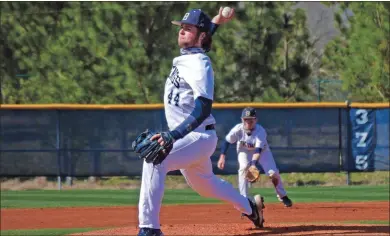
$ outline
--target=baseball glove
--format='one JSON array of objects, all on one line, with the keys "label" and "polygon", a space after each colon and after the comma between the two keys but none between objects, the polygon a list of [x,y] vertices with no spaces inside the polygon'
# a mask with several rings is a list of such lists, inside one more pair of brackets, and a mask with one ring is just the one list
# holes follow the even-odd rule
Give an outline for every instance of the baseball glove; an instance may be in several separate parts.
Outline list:
[{"label": "baseball glove", "polygon": [[157,134],[156,132],[152,132],[148,130],[146,130],[139,135],[132,143],[132,148],[134,152],[138,153],[140,158],[145,160],[148,163],[153,163],[153,165],[158,165],[162,163],[171,151],[173,147],[173,139],[171,135],[167,132],[160,133],[164,141],[164,145],[162,147],[158,142],[158,138],[152,141],[150,140],[153,135]]},{"label": "baseball glove", "polygon": [[255,165],[251,165],[247,167],[245,171],[245,178],[251,183],[253,183],[259,180],[260,176],[260,172],[256,166]]}]

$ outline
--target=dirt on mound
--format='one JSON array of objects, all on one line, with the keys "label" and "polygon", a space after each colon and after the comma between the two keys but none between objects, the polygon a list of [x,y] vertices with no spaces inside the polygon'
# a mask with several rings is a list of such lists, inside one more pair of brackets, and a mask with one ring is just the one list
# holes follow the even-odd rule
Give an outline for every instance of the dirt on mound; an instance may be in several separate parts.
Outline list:
[{"label": "dirt on mound", "polygon": [[[180,224],[163,227],[163,231],[164,235],[242,235],[260,236],[269,235],[286,235],[290,236],[297,235],[352,235],[361,236],[370,235],[374,236],[385,235],[389,235],[389,226],[358,225],[325,224],[270,224],[266,227],[262,229],[253,229],[250,224],[245,223],[239,224],[202,224],[180,225]],[[122,227],[124,228],[119,228],[76,234],[72,235],[83,235],[87,236],[100,235],[137,235],[138,231],[135,227]]]},{"label": "dirt on mound", "polygon": [[[253,230],[248,219],[240,217],[240,213],[230,205],[223,204],[189,205],[163,205],[160,215],[161,221],[161,228],[166,235],[291,235],[319,235],[323,234],[342,235],[389,235],[389,226],[371,225],[341,224],[346,221],[361,221],[374,220],[389,221],[389,201],[383,202],[337,203],[313,203],[307,204],[297,203],[291,208],[286,208],[280,203],[266,204],[265,212],[265,229]],[[138,211],[136,207],[73,207],[68,208],[22,209],[1,209],[1,230],[20,229],[67,228],[109,227],[114,229],[84,233],[76,235],[136,235],[138,221],[137,217]],[[334,224],[328,222],[339,222],[340,224]]]}]

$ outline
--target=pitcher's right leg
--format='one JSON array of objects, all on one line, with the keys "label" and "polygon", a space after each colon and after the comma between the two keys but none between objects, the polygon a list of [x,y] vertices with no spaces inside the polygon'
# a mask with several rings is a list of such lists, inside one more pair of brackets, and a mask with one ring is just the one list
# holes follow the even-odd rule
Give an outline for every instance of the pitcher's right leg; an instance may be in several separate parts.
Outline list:
[{"label": "pitcher's right leg", "polygon": [[212,164],[210,158],[204,158],[204,161],[197,164],[186,169],[182,169],[181,171],[190,186],[202,196],[207,197],[215,198],[223,201],[232,204],[234,208],[241,212],[252,221],[255,226],[259,228],[263,227],[264,218],[263,217],[263,198],[259,195],[254,196],[253,200],[242,195],[229,183],[215,176],[212,171]]},{"label": "pitcher's right leg", "polygon": [[191,168],[183,169],[181,171],[186,180],[190,187],[200,194],[201,196],[215,198],[231,204],[238,210],[246,214],[251,214],[251,208],[248,201],[246,197],[241,195],[230,183],[224,180],[219,178],[213,174],[212,169],[212,164],[210,158],[207,158],[201,163],[195,166],[191,166]]}]

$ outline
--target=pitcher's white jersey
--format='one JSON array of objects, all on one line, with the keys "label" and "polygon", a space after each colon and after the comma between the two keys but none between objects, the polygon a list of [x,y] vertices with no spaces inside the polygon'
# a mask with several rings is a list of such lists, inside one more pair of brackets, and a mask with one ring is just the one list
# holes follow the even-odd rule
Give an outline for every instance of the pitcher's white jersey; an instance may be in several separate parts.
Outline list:
[{"label": "pitcher's white jersey", "polygon": [[242,152],[253,151],[257,148],[261,148],[262,149],[262,153],[269,151],[269,148],[266,137],[267,135],[265,130],[261,125],[257,124],[256,124],[255,128],[249,136],[245,131],[242,123],[240,123],[233,127],[227,135],[225,140],[232,144],[233,143],[237,143],[237,152]]},{"label": "pitcher's white jersey", "polygon": [[[165,114],[169,129],[172,130],[181,124],[191,113],[195,107],[195,99],[200,96],[213,100],[214,90],[214,77],[210,59],[207,55],[200,53],[184,55],[174,58],[171,72],[166,82],[165,87],[164,98]],[[206,118],[200,126],[204,125],[215,124],[215,118],[211,115],[207,118]]]}]

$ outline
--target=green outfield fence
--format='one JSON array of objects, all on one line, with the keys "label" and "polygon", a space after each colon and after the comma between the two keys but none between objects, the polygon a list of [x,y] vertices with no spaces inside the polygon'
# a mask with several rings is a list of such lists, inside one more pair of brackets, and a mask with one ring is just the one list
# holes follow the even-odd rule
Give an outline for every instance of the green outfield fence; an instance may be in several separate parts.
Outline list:
[{"label": "green outfield fence", "polygon": [[[0,177],[31,176],[85,177],[90,176],[135,176],[141,174],[142,161],[131,151],[131,142],[141,132],[147,129],[159,131],[167,130],[163,104],[129,105],[85,105],[63,104],[41,104],[25,105],[7,104],[0,107]],[[229,130],[240,121],[241,110],[250,105],[258,110],[259,123],[267,130],[269,143],[281,173],[296,172],[352,172],[389,170],[389,103],[334,103],[244,103],[214,104],[213,114],[217,121],[216,128],[219,140],[216,152],[211,156],[216,174],[237,174],[237,166],[234,144],[229,148],[226,166],[223,171],[216,168],[221,141]]]}]

